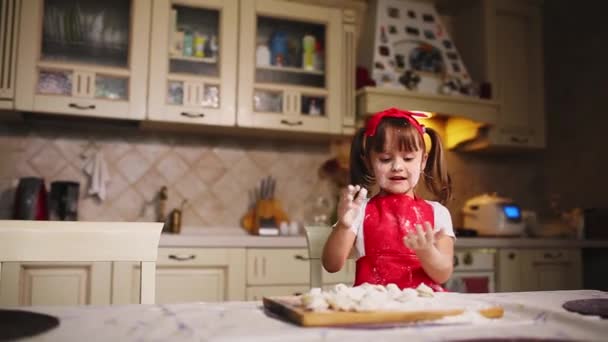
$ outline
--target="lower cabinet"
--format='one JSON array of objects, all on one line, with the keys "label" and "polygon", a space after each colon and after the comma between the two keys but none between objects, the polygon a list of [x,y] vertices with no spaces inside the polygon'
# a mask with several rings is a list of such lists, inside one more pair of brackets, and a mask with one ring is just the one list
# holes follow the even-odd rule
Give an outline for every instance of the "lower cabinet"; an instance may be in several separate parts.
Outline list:
[{"label": "lower cabinet", "polygon": [[[246,294],[247,300],[260,300],[265,296],[286,296],[304,293],[310,289],[310,266],[307,249],[289,248],[282,249],[260,248],[249,248],[247,252],[247,287]],[[355,264],[353,259],[349,259],[341,271],[334,273],[323,272],[323,281],[324,287],[330,287],[338,283],[352,285],[354,281]]]},{"label": "lower cabinet", "polygon": [[[226,248],[160,248],[157,261],[156,274],[156,297],[155,302],[159,304],[170,303],[206,301],[204,302],[245,300],[245,271],[244,267],[245,255],[245,250],[241,248],[230,249]],[[112,304],[118,304],[138,303],[139,295],[140,269],[138,263],[114,263],[112,287]]]},{"label": "lower cabinet", "polygon": [[34,305],[38,306],[55,305],[106,305],[111,303],[111,274],[112,264],[107,262],[69,263],[21,263],[7,262],[2,264],[2,273],[0,277],[0,306],[27,306]]},{"label": "lower cabinet", "polygon": [[498,291],[502,292],[525,291],[570,290],[582,288],[582,265],[580,249],[563,249],[548,248],[544,249],[501,249],[498,256],[497,275]]}]

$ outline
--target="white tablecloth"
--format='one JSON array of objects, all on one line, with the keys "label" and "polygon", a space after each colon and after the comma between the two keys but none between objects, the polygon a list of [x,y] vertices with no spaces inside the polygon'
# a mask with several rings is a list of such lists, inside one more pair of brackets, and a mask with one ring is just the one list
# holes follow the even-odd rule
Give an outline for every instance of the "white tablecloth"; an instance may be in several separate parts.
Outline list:
[{"label": "white tablecloth", "polygon": [[23,309],[50,314],[59,317],[61,322],[58,328],[33,338],[37,341],[186,341],[349,341],[439,341],[486,337],[527,337],[601,341],[608,341],[608,319],[566,312],[561,306],[567,300],[591,298],[608,298],[608,292],[581,290],[576,291],[470,294],[472,299],[487,301],[502,305],[506,315],[501,319],[483,322],[461,324],[416,324],[398,327],[369,329],[357,328],[304,328],[280,320],[265,313],[260,302],[191,303],[163,305],[137,305],[92,307],[32,307]]}]

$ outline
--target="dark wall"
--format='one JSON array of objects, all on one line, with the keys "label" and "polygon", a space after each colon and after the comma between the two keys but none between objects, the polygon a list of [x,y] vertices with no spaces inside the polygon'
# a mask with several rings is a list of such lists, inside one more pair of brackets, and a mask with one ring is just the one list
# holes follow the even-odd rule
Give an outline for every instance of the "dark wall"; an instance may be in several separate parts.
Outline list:
[{"label": "dark wall", "polygon": [[563,209],[575,207],[608,207],[608,180],[606,176],[608,169],[608,90],[608,20],[605,2],[588,0],[578,1],[550,0],[544,2],[545,89],[548,141],[548,147],[544,154],[542,170],[545,195],[555,194],[559,195]]}]

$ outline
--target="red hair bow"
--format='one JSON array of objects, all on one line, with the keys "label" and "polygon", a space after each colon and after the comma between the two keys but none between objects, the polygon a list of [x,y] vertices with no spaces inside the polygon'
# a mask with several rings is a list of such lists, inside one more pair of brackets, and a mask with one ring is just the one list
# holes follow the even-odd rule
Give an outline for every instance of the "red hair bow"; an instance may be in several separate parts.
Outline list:
[{"label": "red hair bow", "polygon": [[368,119],[366,126],[365,135],[368,136],[374,136],[376,132],[378,125],[383,118],[388,117],[404,118],[413,126],[417,129],[417,130],[422,136],[424,133],[424,126],[417,121],[415,117],[422,117],[424,118],[429,117],[425,114],[416,112],[404,111],[393,107],[386,110],[377,113]]}]

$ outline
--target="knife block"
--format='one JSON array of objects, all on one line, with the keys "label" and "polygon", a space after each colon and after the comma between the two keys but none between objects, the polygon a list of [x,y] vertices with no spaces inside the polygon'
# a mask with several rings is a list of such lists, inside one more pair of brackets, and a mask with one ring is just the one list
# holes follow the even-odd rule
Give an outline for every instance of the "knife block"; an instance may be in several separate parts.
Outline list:
[{"label": "knife block", "polygon": [[260,199],[256,202],[255,206],[246,213],[242,220],[243,227],[251,234],[255,235],[259,235],[260,228],[279,228],[280,223],[284,221],[289,221],[289,219],[278,200],[274,199]]}]

